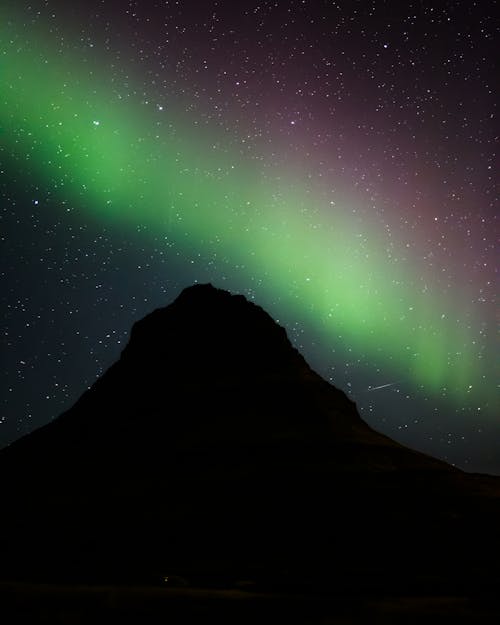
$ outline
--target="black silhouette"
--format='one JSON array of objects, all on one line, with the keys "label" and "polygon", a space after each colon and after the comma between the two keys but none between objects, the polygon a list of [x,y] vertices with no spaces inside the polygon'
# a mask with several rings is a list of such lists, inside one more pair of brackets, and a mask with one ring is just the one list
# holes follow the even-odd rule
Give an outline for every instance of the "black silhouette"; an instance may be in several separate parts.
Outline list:
[{"label": "black silhouette", "polygon": [[290,344],[284,330],[260,307],[208,284],[186,288],[174,303],[147,316],[133,327],[130,340],[120,359],[62,416],[0,452],[2,491],[0,579],[61,583],[164,584],[240,588],[271,592],[334,596],[398,594],[478,596],[498,587],[500,552],[500,478],[466,474],[440,461],[404,447],[371,429],[360,417],[352,400],[318,376]]}]

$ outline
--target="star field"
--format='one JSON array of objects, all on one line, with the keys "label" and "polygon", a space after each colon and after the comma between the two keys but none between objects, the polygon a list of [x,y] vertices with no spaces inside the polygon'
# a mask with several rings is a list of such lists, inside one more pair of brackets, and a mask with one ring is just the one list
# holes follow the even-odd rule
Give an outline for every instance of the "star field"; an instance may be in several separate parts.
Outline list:
[{"label": "star field", "polygon": [[119,2],[90,0],[76,5],[59,1],[5,2],[0,10],[0,129],[1,343],[0,444],[6,444],[60,414],[120,355],[133,322],[155,308],[170,303],[182,288],[198,280],[244,294],[266,308],[281,324],[315,370],[352,396],[368,424],[400,441],[469,470],[500,473],[500,425],[495,373],[496,219],[495,140],[497,136],[495,78],[496,33],[493,2],[312,2]]}]

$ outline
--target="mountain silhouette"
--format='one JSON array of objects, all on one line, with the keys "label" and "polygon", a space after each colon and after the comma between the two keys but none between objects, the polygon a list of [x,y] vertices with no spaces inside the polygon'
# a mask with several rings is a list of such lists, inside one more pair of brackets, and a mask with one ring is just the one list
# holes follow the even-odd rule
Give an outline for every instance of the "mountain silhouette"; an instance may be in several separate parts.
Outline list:
[{"label": "mountain silhouette", "polygon": [[353,401],[314,372],[288,339],[285,331],[259,306],[210,285],[196,285],[185,289],[170,306],[156,310],[135,324],[119,360],[64,414],[0,452],[3,509],[0,520],[0,579],[94,582],[161,582],[166,576],[204,585],[230,584],[245,577],[264,587],[330,588],[375,592],[381,589],[462,592],[495,586],[499,582],[500,532],[500,478],[467,474],[443,462],[407,448],[370,428],[360,417]]}]

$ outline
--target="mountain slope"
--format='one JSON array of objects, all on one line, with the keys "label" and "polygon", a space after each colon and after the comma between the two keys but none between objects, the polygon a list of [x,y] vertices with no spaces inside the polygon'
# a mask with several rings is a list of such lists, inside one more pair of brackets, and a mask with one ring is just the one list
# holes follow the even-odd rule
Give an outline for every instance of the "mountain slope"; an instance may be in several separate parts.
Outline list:
[{"label": "mountain slope", "polygon": [[500,547],[496,528],[500,519],[500,479],[469,476],[440,461],[408,449],[371,429],[360,417],[353,402],[315,373],[289,342],[284,330],[261,308],[208,284],[186,288],[175,302],[136,323],[120,359],[63,416],[0,452],[0,474],[9,476],[3,494],[1,576],[39,579],[116,580],[160,580],[167,570],[211,582],[245,575],[281,583],[365,585],[369,588],[382,584],[473,585],[494,579]]}]

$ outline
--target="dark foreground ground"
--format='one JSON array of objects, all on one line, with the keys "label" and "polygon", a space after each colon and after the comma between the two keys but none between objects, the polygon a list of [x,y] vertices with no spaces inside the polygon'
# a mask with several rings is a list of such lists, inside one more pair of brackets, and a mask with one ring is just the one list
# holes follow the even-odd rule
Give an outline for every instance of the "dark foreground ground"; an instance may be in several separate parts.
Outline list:
[{"label": "dark foreground ground", "polygon": [[7,625],[29,624],[72,625],[96,625],[117,623],[121,625],[180,624],[212,623],[238,625],[398,625],[429,624],[438,623],[442,625],[491,624],[500,622],[500,609],[496,599],[490,595],[471,597],[435,596],[362,597],[264,593],[240,590],[106,586],[73,586],[7,583],[0,583],[0,620]]}]

